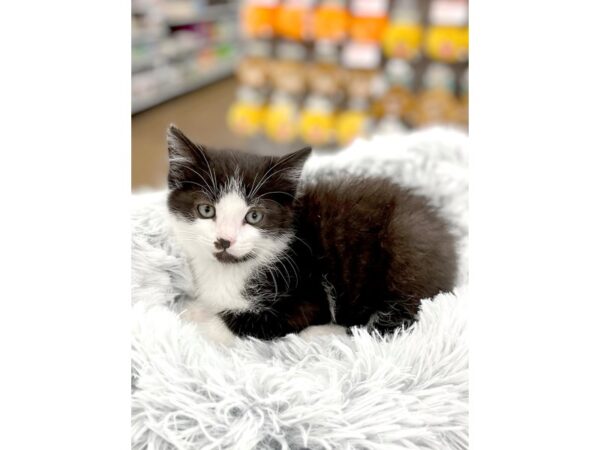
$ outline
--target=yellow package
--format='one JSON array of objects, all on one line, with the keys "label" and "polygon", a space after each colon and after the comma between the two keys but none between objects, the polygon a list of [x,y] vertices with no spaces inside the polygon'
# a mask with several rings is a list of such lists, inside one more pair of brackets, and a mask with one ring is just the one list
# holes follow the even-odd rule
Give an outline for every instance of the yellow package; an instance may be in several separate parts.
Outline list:
[{"label": "yellow package", "polygon": [[253,136],[260,132],[264,115],[264,107],[260,104],[249,102],[242,100],[238,100],[229,109],[227,117],[227,121],[230,128],[234,133],[244,136]]},{"label": "yellow package", "polygon": [[365,132],[369,118],[365,111],[349,110],[340,113],[336,121],[335,128],[335,137],[339,145],[346,145]]},{"label": "yellow package", "polygon": [[468,27],[438,26],[432,26],[427,30],[424,47],[428,56],[433,59],[444,62],[462,62],[468,60]]},{"label": "yellow package", "polygon": [[383,49],[386,56],[390,58],[400,58],[410,60],[416,58],[419,54],[423,38],[423,30],[420,24],[416,23],[402,22],[393,22],[388,25],[384,31],[382,41]]},{"label": "yellow package", "polygon": [[271,104],[266,108],[264,120],[264,129],[267,136],[274,141],[282,143],[287,143],[292,141],[296,138],[297,132],[298,109],[292,102],[276,102]]},{"label": "yellow package", "polygon": [[312,145],[319,146],[329,145],[334,139],[335,121],[335,116],[331,111],[315,108],[307,108],[301,112],[299,122],[299,132],[303,140]]}]

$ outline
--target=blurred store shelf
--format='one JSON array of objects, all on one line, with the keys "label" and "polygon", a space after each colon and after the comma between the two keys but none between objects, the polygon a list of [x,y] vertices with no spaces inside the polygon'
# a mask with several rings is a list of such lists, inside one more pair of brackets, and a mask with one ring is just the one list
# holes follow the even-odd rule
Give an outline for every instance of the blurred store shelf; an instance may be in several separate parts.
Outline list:
[{"label": "blurred store shelf", "polygon": [[225,15],[229,15],[238,13],[232,1],[232,4],[228,4],[208,6],[197,11],[193,10],[186,10],[183,12],[169,12],[166,16],[166,22],[172,26],[177,26],[191,24],[205,21],[216,20]]},{"label": "blurred store shelf", "polygon": [[196,79],[193,79],[182,84],[178,83],[166,87],[159,91],[155,94],[146,96],[139,96],[132,99],[132,113],[137,113],[179,96],[197,89],[224,78],[232,73],[234,64],[232,63],[214,69],[210,71],[207,71]]},{"label": "blurred store shelf", "polygon": [[238,56],[237,1],[196,0],[132,0],[132,114],[137,113],[176,97],[212,83],[229,75],[233,72]]}]

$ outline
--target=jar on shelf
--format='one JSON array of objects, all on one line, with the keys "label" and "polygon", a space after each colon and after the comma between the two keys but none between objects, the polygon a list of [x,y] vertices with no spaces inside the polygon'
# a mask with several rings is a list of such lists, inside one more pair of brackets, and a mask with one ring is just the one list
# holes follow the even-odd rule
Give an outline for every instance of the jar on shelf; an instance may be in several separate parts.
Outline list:
[{"label": "jar on shelf", "polygon": [[336,127],[336,136],[337,142],[341,145],[347,145],[359,136],[366,136],[372,128],[371,106],[372,96],[379,74],[376,69],[353,69],[347,71],[345,81],[347,96],[347,100],[344,108],[338,116]]},{"label": "jar on shelf", "polygon": [[408,129],[405,124],[409,119],[413,111],[415,100],[413,92],[414,80],[415,76],[413,67],[406,61],[401,59],[393,59],[388,61],[385,68],[385,82],[380,94],[373,105],[374,116],[378,119],[377,132],[404,132]]},{"label": "jar on shelf", "polygon": [[239,86],[234,103],[230,107],[227,118],[229,127],[234,133],[245,136],[252,136],[258,134],[263,128],[266,100],[270,90],[269,83],[272,62],[271,57],[271,45],[269,41],[261,40],[250,40],[245,49],[246,54],[237,66],[236,70]]},{"label": "jar on shelf", "polygon": [[423,78],[424,86],[416,101],[414,108],[409,115],[410,122],[416,127],[421,127],[434,124],[449,124],[454,123],[457,101],[454,94],[455,86],[455,76],[453,70],[448,65],[440,63],[432,63],[427,67]]},{"label": "jar on shelf", "polygon": [[306,53],[305,48],[299,43],[280,43],[277,49],[277,61],[272,64],[271,81],[274,91],[265,112],[264,125],[264,132],[271,140],[282,143],[292,142],[297,136],[297,126],[299,118],[301,101],[306,89],[306,80],[308,76],[304,62]]},{"label": "jar on shelf", "polygon": [[382,42],[384,53],[388,58],[399,58],[409,60],[414,60],[420,56],[423,38],[423,30],[419,8],[418,0],[400,0],[395,2],[390,15],[390,19],[383,33]]},{"label": "jar on shelf", "polygon": [[253,136],[259,134],[262,128],[264,119],[265,97],[259,90],[249,87],[241,86],[236,95],[236,100],[231,106],[228,112],[227,119],[229,128],[235,133],[242,136]]},{"label": "jar on shelf", "polygon": [[341,99],[342,71],[339,66],[338,47],[332,43],[320,42],[315,46],[314,63],[309,66],[308,77],[309,94],[305,101],[300,114],[299,129],[300,135],[304,141],[312,145],[323,147],[333,145],[335,141],[335,121]]},{"label": "jar on shelf", "polygon": [[468,61],[468,5],[466,0],[433,0],[430,7],[429,21],[430,25],[426,32],[424,45],[426,54],[431,58],[438,61],[451,63]]}]

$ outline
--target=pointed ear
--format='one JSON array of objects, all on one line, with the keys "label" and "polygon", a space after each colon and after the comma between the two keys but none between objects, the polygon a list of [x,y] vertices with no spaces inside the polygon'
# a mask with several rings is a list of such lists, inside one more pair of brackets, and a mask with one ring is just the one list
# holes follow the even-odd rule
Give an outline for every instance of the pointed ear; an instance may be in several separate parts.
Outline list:
[{"label": "pointed ear", "polygon": [[173,125],[170,125],[167,132],[167,139],[169,159],[169,167],[168,184],[171,189],[180,188],[184,182],[197,178],[194,174],[208,169],[208,157],[202,147],[194,143],[179,129]]},{"label": "pointed ear", "polygon": [[306,161],[310,155],[312,151],[312,147],[305,147],[297,151],[293,152],[278,159],[275,163],[277,170],[282,170],[286,172],[289,178],[297,180],[300,176],[304,165]]},{"label": "pointed ear", "polygon": [[[268,168],[266,179],[269,181],[263,186],[266,191],[276,191],[288,193],[292,195],[292,199],[296,194],[303,167],[312,150],[309,146],[302,149],[279,158],[273,158],[269,170]],[[290,196],[286,195],[282,198],[275,198],[282,204],[290,202]]]},{"label": "pointed ear", "polygon": [[182,131],[172,124],[168,127],[167,134],[167,140],[169,156],[169,160],[180,158],[190,160],[194,160],[194,154],[197,150],[198,146],[191,141]]}]

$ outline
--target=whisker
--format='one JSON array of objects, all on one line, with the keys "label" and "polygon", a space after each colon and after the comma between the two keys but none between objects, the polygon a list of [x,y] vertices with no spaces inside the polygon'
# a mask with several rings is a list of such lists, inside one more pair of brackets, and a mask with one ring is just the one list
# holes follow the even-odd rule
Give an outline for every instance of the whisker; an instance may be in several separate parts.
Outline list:
[{"label": "whisker", "polygon": [[[269,179],[278,174],[286,170],[288,170],[287,168],[283,168],[274,172],[267,176],[265,175],[259,184],[255,189],[255,192],[259,192],[258,191]],[[275,167],[274,165],[270,170]]]},{"label": "whisker", "polygon": [[274,194],[281,194],[286,195],[292,198],[293,199],[295,199],[295,196],[287,192],[279,191],[271,191],[266,193],[259,195],[261,196],[254,197],[258,199],[259,199],[267,195]]},{"label": "whisker", "polygon": [[210,175],[215,193],[215,195],[217,190],[216,179],[216,174],[213,175],[214,172],[208,161],[208,160],[201,146],[197,146],[195,147],[197,151],[198,152],[199,152],[204,160],[208,169],[209,169],[209,175]]},{"label": "whisker", "polygon": [[[189,170],[194,173],[202,179],[207,187],[210,189],[210,185],[209,184],[203,176],[194,169],[188,165],[181,161],[177,159],[172,159],[171,162],[173,164],[179,165],[188,170]],[[211,189],[213,200],[216,200],[217,196],[216,194],[216,190]],[[214,186],[214,181],[213,184]]]},{"label": "whisker", "polygon": [[309,245],[308,243],[307,243],[296,235],[295,236],[294,234],[292,238],[297,240],[303,244],[308,248],[312,255],[313,252],[312,249]]},{"label": "whisker", "polygon": [[[261,182],[260,182],[258,186],[252,192],[252,196],[259,190],[262,185],[275,174],[280,172],[287,169],[285,169],[285,168],[275,172],[271,175],[269,175],[269,173],[282,163],[286,162],[291,158],[293,154],[288,154],[282,158],[269,168],[269,170],[263,176],[262,180],[265,180]],[[271,158],[272,162],[273,158]],[[266,179],[264,178],[267,177]]]}]

